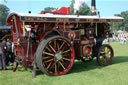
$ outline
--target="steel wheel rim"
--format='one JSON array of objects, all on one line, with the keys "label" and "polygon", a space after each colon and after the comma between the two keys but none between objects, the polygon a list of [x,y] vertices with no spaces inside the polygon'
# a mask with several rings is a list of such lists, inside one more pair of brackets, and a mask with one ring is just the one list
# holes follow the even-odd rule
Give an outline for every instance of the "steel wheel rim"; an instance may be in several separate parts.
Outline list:
[{"label": "steel wheel rim", "polygon": [[65,74],[66,73],[70,70],[74,61],[74,50],[72,46],[69,41],[64,38],[54,38],[49,41],[48,42],[45,46],[42,52],[41,61],[42,59],[42,64],[47,73],[51,75],[56,75],[56,76]]},{"label": "steel wheel rim", "polygon": [[100,49],[99,58],[101,64],[105,66],[111,64],[113,59],[113,55],[114,56],[112,48],[109,46],[104,46],[104,47]]}]

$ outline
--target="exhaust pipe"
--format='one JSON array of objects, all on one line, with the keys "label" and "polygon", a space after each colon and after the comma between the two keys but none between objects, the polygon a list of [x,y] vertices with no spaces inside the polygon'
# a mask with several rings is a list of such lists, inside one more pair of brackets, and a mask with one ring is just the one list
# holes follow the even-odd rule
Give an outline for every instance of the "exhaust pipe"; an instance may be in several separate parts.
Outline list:
[{"label": "exhaust pipe", "polygon": [[96,5],[95,0],[91,0],[91,9],[92,15],[97,15],[96,10],[97,12],[96,8]]}]

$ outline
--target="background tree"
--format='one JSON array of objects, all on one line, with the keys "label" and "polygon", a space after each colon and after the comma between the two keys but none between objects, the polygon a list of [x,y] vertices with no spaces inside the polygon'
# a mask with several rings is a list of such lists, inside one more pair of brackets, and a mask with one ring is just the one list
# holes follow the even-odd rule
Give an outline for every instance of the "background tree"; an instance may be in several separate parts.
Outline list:
[{"label": "background tree", "polygon": [[[89,6],[85,3],[82,3],[78,11],[79,15],[91,15],[91,11]],[[74,14],[74,8],[75,0],[72,0],[70,7],[70,14]]]},{"label": "background tree", "polygon": [[70,10],[70,14],[72,14],[73,16],[74,12],[74,6],[75,0],[73,0],[71,1]]},{"label": "background tree", "polygon": [[6,6],[2,4],[0,4],[0,25],[5,25],[6,23],[6,19],[9,13],[9,8]]},{"label": "background tree", "polygon": [[113,26],[116,27],[116,30],[126,30],[128,33],[128,11],[124,11],[119,14],[115,14],[115,16],[119,16],[124,18],[124,21],[119,24],[117,24],[117,23]]},{"label": "background tree", "polygon": [[51,11],[57,9],[53,7],[45,7],[47,8],[43,8],[45,9],[40,12],[45,11]]},{"label": "background tree", "polygon": [[79,10],[79,14],[82,15],[91,15],[91,13],[90,9],[86,3],[82,3]]}]

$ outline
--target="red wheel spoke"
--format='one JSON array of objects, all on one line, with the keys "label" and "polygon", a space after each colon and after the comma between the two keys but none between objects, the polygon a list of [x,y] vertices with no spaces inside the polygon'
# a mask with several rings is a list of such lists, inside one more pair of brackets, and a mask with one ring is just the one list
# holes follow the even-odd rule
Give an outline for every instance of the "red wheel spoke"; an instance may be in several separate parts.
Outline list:
[{"label": "red wheel spoke", "polygon": [[47,55],[54,56],[54,54],[46,52],[42,52]]}]

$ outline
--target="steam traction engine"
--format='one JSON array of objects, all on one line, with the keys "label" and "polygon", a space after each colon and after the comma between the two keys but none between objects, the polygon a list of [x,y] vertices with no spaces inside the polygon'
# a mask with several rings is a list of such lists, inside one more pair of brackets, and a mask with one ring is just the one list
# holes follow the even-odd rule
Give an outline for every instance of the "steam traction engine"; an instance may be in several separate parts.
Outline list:
[{"label": "steam traction engine", "polygon": [[7,20],[7,24],[12,26],[13,27],[12,34],[13,34],[12,38],[16,48],[15,52],[16,56],[14,64],[13,69],[15,72],[18,63],[27,68],[32,68],[34,72],[36,68],[36,65],[40,70],[46,74],[56,76],[63,75],[67,73],[71,68],[74,62],[74,58],[80,60],[84,62],[93,60],[94,57],[96,57],[99,64],[105,66],[111,64],[114,56],[113,50],[111,46],[107,44],[102,44],[103,40],[107,38],[112,37],[112,35],[110,32],[109,22],[119,22],[123,20],[123,18],[119,17],[109,17],[89,16],[85,16],[69,15],[49,14],[28,14],[16,13],[12,13],[8,16]]}]

